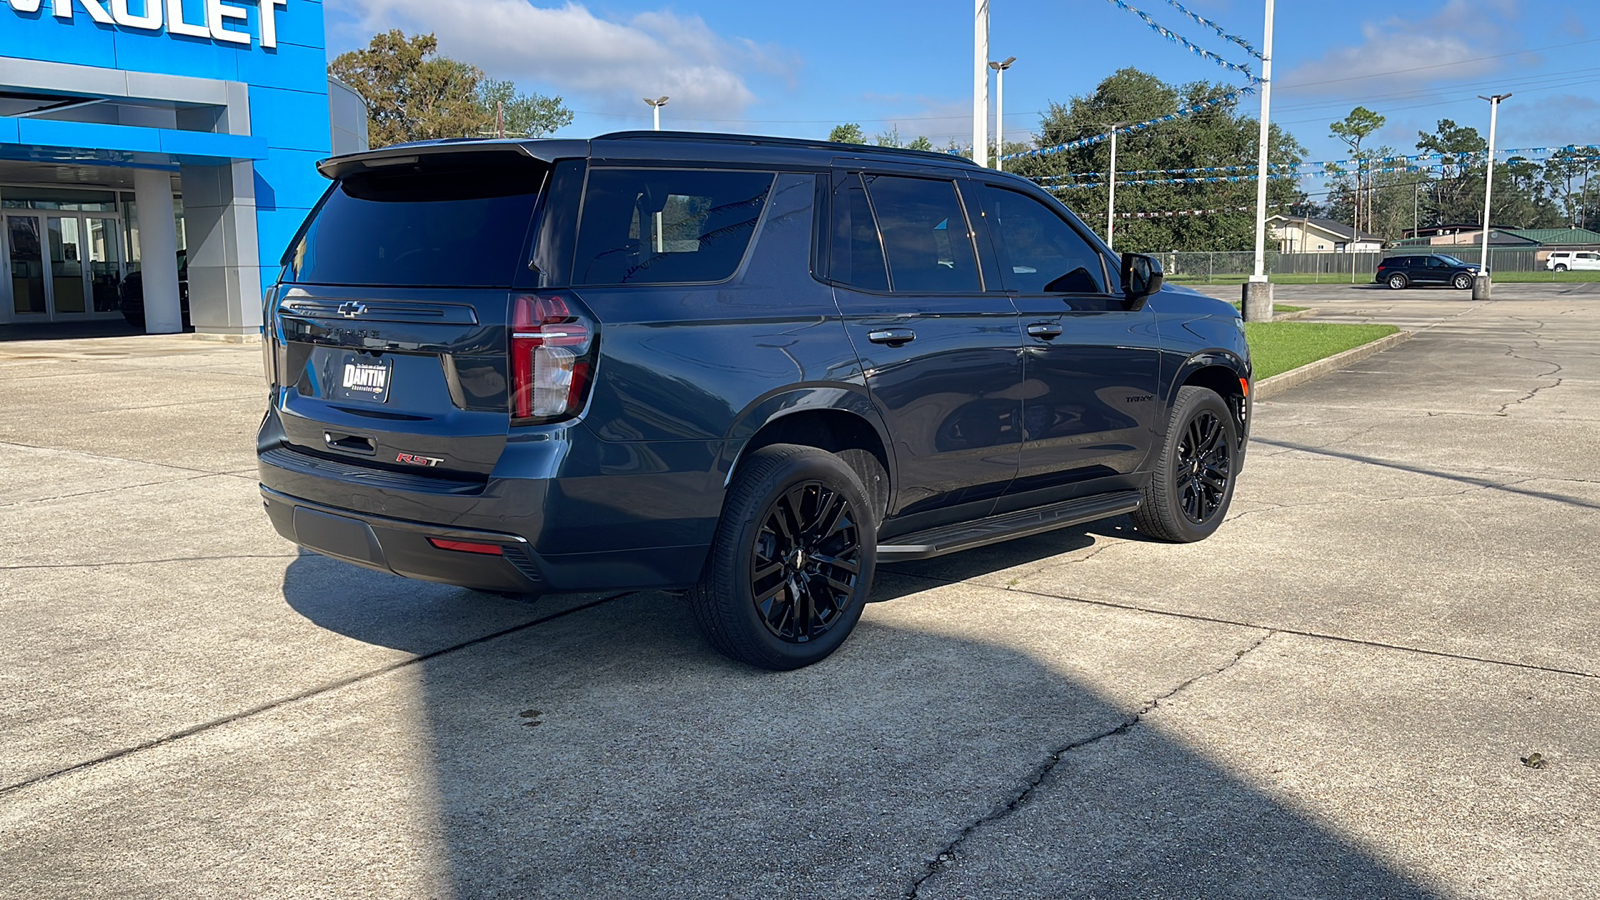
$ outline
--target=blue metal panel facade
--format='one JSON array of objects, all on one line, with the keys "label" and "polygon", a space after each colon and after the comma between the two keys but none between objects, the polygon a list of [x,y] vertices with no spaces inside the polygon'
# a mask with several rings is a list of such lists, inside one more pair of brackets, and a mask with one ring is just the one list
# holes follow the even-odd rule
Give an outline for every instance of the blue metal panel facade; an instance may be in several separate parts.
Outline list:
[{"label": "blue metal panel facade", "polygon": [[[208,0],[128,0],[125,15],[161,20],[158,30],[109,20],[118,9],[106,0],[0,0],[0,57],[83,66],[84,83],[105,83],[106,70],[239,82],[248,86],[249,125],[229,124],[230,134],[112,124],[0,117],[0,155],[19,159],[155,167],[253,162],[260,266],[275,267],[289,238],[327,185],[312,165],[332,152],[323,10],[321,0],[219,0],[227,15],[219,23],[207,23]],[[150,99],[150,78],[138,85],[129,78],[129,97]],[[272,8],[271,25],[263,34],[263,8]],[[214,24],[228,35],[191,33],[211,30]],[[181,10],[181,22],[173,23],[173,13]]]}]

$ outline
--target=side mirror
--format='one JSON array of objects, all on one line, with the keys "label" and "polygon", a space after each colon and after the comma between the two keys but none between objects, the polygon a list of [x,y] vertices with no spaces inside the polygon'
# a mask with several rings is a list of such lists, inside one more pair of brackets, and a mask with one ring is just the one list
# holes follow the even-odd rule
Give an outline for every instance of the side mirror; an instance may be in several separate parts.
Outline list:
[{"label": "side mirror", "polygon": [[1135,311],[1141,309],[1148,297],[1160,290],[1164,282],[1164,273],[1159,260],[1154,256],[1131,253],[1122,253],[1121,279],[1128,309]]}]

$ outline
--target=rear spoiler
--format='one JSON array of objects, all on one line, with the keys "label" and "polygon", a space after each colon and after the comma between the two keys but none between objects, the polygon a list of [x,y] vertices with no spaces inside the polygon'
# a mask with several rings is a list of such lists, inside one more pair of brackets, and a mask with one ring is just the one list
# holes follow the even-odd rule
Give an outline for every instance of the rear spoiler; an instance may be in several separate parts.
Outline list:
[{"label": "rear spoiler", "polygon": [[549,140],[451,139],[438,141],[397,145],[376,150],[324,159],[317,163],[317,169],[326,179],[335,180],[363,171],[417,164],[423,157],[474,153],[516,154],[529,159],[548,162],[563,158],[587,157],[590,151],[589,142],[584,140]]}]

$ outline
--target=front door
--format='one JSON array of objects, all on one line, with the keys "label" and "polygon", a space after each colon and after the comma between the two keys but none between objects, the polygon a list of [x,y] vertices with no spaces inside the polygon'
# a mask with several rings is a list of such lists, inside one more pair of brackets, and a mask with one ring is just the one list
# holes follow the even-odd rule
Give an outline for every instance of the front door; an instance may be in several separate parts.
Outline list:
[{"label": "front door", "polygon": [[69,321],[114,316],[119,310],[119,288],[124,274],[120,221],[114,217],[89,215],[9,213],[4,218],[6,264],[9,270],[10,299],[0,310],[5,313],[0,319],[16,323]]}]

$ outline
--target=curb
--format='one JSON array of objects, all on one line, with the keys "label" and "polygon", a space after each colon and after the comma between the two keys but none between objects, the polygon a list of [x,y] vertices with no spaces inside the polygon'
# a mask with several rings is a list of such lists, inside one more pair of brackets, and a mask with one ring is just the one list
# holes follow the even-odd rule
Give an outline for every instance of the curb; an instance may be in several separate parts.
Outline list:
[{"label": "curb", "polygon": [[1263,380],[1253,386],[1253,399],[1259,400],[1283,393],[1292,388],[1332,373],[1346,366],[1374,355],[1413,338],[1413,332],[1403,330],[1374,341]]},{"label": "curb", "polygon": [[1309,318],[1318,314],[1320,311],[1315,308],[1305,308],[1297,312],[1280,314],[1275,314],[1272,321],[1291,321]]},{"label": "curb", "polygon": [[235,344],[260,344],[263,340],[259,333],[232,334],[220,333],[209,333],[195,332],[188,335],[191,340]]}]

